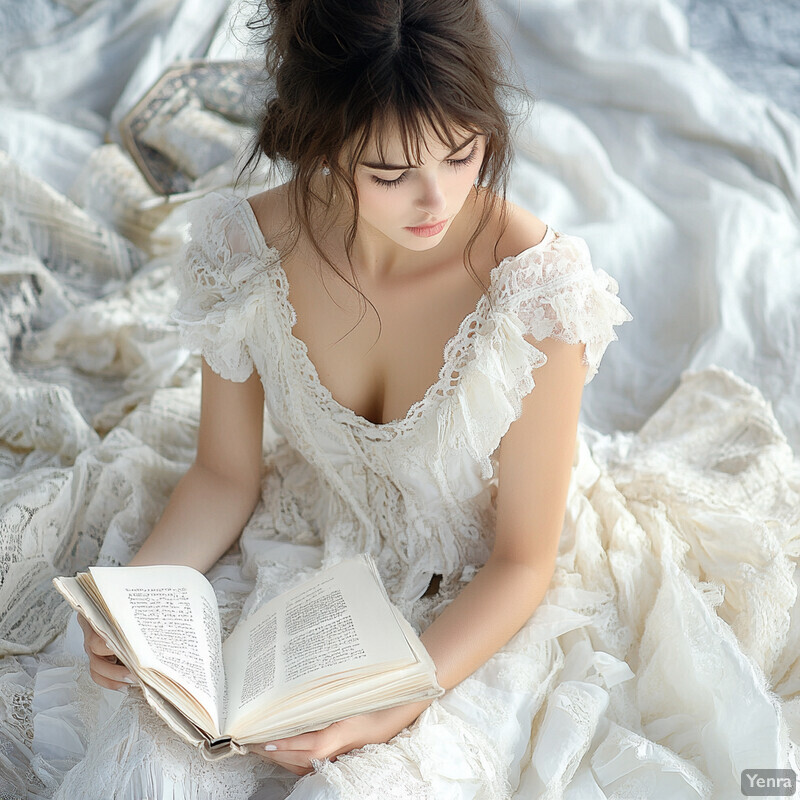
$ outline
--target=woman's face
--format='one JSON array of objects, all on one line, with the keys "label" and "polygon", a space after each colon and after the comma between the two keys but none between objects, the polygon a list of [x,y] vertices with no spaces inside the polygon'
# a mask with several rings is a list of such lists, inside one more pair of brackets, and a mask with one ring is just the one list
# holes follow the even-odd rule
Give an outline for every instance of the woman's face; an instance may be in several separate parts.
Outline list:
[{"label": "woman's face", "polygon": [[386,137],[382,160],[374,143],[366,147],[361,161],[356,167],[354,178],[359,200],[359,229],[380,234],[408,249],[419,251],[431,249],[441,242],[476,182],[485,152],[485,135],[467,132],[456,135],[457,148],[453,150],[433,136],[427,138],[420,149],[420,163],[407,164],[399,134],[393,133]]}]

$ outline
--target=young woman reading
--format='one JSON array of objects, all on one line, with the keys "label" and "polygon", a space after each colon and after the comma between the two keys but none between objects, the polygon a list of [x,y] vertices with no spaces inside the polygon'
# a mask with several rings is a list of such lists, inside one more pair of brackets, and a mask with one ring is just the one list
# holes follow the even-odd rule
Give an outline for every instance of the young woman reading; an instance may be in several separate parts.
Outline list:
[{"label": "young woman reading", "polygon": [[[553,574],[571,474],[582,395],[618,325],[631,317],[617,299],[614,279],[593,268],[584,240],[558,231],[505,198],[511,151],[506,91],[497,45],[477,0],[395,0],[353,3],[348,0],[274,0],[253,25],[266,31],[267,68],[274,82],[251,159],[265,155],[288,169],[287,182],[247,198],[214,192],[192,206],[191,238],[175,271],[180,295],[175,313],[185,344],[202,355],[202,396],[196,460],[176,487],[161,518],[130,564],[186,564],[206,573],[238,540],[254,586],[247,613],[276,590],[267,582],[311,569],[300,557],[283,563],[276,553],[317,547],[323,565],[363,551],[373,554],[392,600],[421,634],[446,694],[437,700],[344,719],[322,730],[252,747],[252,755],[207,766],[187,748],[183,774],[179,756],[154,751],[148,763],[131,767],[114,787],[114,797],[136,797],[138,769],[169,773],[170,797],[205,797],[220,786],[207,776],[224,764],[229,798],[272,773],[292,798],[437,797],[502,797],[512,786],[530,737],[535,687],[530,666],[542,653],[520,633],[544,596]],[[103,687],[121,688],[129,674],[83,620],[92,678]],[[85,793],[94,778],[87,757],[67,778]],[[265,404],[281,443],[266,455],[262,443]]]}]

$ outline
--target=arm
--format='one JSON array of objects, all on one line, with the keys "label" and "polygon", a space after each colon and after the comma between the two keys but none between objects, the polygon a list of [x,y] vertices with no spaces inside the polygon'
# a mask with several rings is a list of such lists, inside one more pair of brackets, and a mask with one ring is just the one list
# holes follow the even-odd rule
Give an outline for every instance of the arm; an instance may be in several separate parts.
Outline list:
[{"label": "arm", "polygon": [[565,511],[572,468],[582,392],[587,369],[582,363],[584,344],[569,344],[551,339],[540,342],[525,337],[548,357],[548,363],[534,371],[535,387],[523,401],[522,415],[508,429],[500,445],[495,543],[489,560],[473,579],[420,637],[436,663],[440,684],[448,690],[467,677],[510,640],[540,604],[552,578]]},{"label": "arm", "polygon": [[[552,578],[563,523],[572,468],[581,400],[587,368],[582,362],[584,344],[568,344],[552,339],[538,341],[525,337],[548,357],[547,363],[534,371],[535,388],[523,400],[522,413],[503,436],[498,457],[500,475],[494,548],[489,559],[472,580],[420,636],[436,665],[438,681],[443,688],[451,689],[475,671],[512,638],[538,606]],[[385,742],[415,720],[431,701],[424,701],[346,719],[323,730],[277,741],[277,752],[265,756],[299,775],[310,771],[309,758],[331,758],[367,743]]]},{"label": "arm", "polygon": [[197,452],[193,464],[177,484],[161,517],[129,565],[174,564],[189,565],[204,573],[225,553],[238,538],[260,499],[264,394],[260,379],[256,370],[243,384],[223,379],[202,358],[202,390]]},{"label": "arm", "polygon": [[[197,453],[193,464],[176,485],[162,515],[128,566],[163,564],[189,565],[205,573],[236,541],[260,499],[264,390],[256,370],[243,384],[225,380],[215,373],[202,358],[202,391]],[[80,615],[78,620],[84,631],[84,648],[89,656],[91,677],[105,688],[120,689],[129,673],[125,665],[117,664],[111,650]]]},{"label": "arm", "polygon": [[187,565],[205,573],[234,543],[254,510],[258,497],[232,479],[208,469],[200,464],[194,463],[176,485],[160,519],[128,565],[135,566],[165,564]]},{"label": "arm", "polygon": [[[498,455],[499,473],[495,541],[490,558],[473,579],[420,636],[436,665],[439,684],[448,690],[469,676],[511,639],[540,604],[552,578],[563,522],[572,467],[582,393],[587,367],[582,364],[584,344],[568,344],[552,339],[538,341],[525,337],[548,357],[547,363],[534,371],[535,388],[523,399],[522,412],[503,437]],[[421,703],[387,711],[408,726],[429,703]]]}]

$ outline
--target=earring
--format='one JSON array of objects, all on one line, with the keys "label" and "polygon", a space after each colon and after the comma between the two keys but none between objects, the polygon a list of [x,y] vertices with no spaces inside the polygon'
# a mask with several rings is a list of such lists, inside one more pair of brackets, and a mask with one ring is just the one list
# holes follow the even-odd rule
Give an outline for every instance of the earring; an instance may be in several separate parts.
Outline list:
[{"label": "earring", "polygon": [[324,176],[327,177],[330,175],[330,169],[326,163],[322,167],[321,171]]}]

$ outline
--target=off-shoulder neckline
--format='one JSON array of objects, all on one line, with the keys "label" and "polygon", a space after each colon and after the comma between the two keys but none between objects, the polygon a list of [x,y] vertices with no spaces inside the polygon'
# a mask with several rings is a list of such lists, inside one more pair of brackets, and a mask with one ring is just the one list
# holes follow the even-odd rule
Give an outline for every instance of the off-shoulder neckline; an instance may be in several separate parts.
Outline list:
[{"label": "off-shoulder neckline", "polygon": [[[327,387],[321,382],[316,366],[310,358],[306,343],[291,332],[297,321],[297,314],[289,299],[289,281],[282,264],[279,251],[267,243],[251,205],[246,198],[235,197],[235,206],[242,208],[242,215],[248,225],[255,244],[267,258],[268,263],[278,272],[280,291],[280,308],[286,322],[285,332],[299,362],[306,366],[304,371],[310,378],[310,385],[322,402],[330,405],[353,424],[369,430],[372,435],[392,439],[404,430],[411,428],[422,415],[423,409],[430,404],[432,398],[440,393],[444,396],[446,386],[451,382],[453,370],[450,354],[456,341],[460,340],[474,321],[480,317],[486,303],[486,294],[481,294],[474,309],[463,318],[456,331],[444,345],[442,363],[436,380],[427,389],[421,398],[414,402],[403,417],[377,424],[337,401]],[[546,232],[539,242],[515,255],[506,257],[493,267],[489,274],[489,293],[493,289],[500,274],[508,264],[536,251],[546,248],[563,235],[547,225]]]}]

